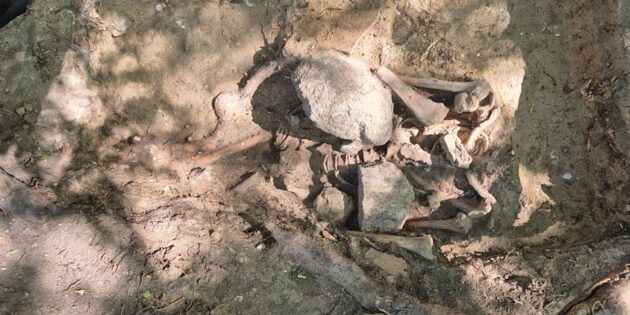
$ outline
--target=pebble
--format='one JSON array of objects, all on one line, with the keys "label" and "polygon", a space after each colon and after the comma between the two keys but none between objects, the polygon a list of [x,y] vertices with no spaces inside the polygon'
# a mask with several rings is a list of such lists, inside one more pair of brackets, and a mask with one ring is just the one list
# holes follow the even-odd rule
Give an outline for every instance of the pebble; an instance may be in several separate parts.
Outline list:
[{"label": "pebble", "polygon": [[563,179],[568,180],[572,179],[572,174],[570,173],[564,173],[562,176]]}]

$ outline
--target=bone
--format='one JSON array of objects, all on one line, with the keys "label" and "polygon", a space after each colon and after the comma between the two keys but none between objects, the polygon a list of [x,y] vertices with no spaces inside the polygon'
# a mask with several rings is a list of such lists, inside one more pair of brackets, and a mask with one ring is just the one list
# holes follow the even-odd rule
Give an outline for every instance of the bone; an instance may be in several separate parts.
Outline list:
[{"label": "bone", "polygon": [[472,220],[466,214],[462,213],[458,213],[456,216],[450,219],[442,220],[421,220],[407,221],[406,228],[411,229],[423,229],[427,228],[432,229],[438,229],[449,230],[457,233],[466,234],[471,230],[472,226]]},{"label": "bone", "polygon": [[187,144],[177,144],[172,146],[173,152],[192,153],[207,153],[219,149],[223,144],[229,129],[234,127],[234,121],[246,113],[251,112],[251,103],[253,95],[263,81],[275,73],[283,69],[290,61],[289,59],[280,59],[278,60],[272,60],[265,64],[252,75],[244,86],[237,91],[229,92],[223,92],[217,95],[213,101],[215,113],[218,119],[217,126],[210,137],[205,140]]},{"label": "bone", "polygon": [[475,219],[483,217],[489,213],[492,209],[492,205],[486,201],[482,202],[479,202],[473,198],[461,198],[457,199],[451,199],[447,201],[451,205],[461,210],[466,213],[471,219]]},{"label": "bone", "polygon": [[402,76],[398,76],[401,80],[413,86],[424,88],[446,91],[453,92],[459,92],[456,96],[454,102],[454,110],[459,113],[476,111],[479,107],[479,103],[489,95],[490,91],[488,83],[484,80],[480,80],[468,82],[458,82],[446,81],[430,78],[418,78]]},{"label": "bone", "polygon": [[423,132],[422,135],[437,135],[446,134],[450,132],[456,128],[458,128],[459,121],[457,120],[445,120],[441,122],[432,126],[426,127]]},{"label": "bone", "polygon": [[422,95],[417,92],[410,86],[401,80],[390,70],[384,67],[380,67],[377,71],[377,73],[382,80],[399,96],[407,107],[411,110],[413,114],[420,122],[426,126],[430,126],[439,123],[445,118],[448,112],[448,108],[441,103],[437,103]]},{"label": "bone", "polygon": [[280,255],[298,264],[302,267],[340,286],[364,308],[368,311],[373,312],[379,311],[386,314],[392,313],[403,314],[459,314],[460,312],[437,305],[422,303],[414,298],[385,287],[368,277],[362,269],[352,261],[333,251],[324,249],[304,234],[281,229],[275,224],[268,221],[265,225],[279,245],[277,249]]},{"label": "bone", "polygon": [[485,199],[488,204],[492,205],[497,202],[496,201],[495,197],[489,193],[489,191],[481,185],[476,176],[473,172],[469,171],[467,171],[465,175],[469,183],[473,188],[479,195],[480,196]]},{"label": "bone", "polygon": [[495,108],[490,115],[490,117],[481,123],[471,133],[467,141],[466,142],[465,147],[468,152],[473,152],[475,148],[476,141],[483,131],[495,121],[499,118],[501,112],[499,108]]},{"label": "bone", "polygon": [[242,141],[232,144],[226,146],[216,151],[206,155],[199,157],[195,162],[196,165],[200,166],[212,164],[229,156],[242,151],[250,148],[260,143],[270,140],[272,136],[269,132],[265,131],[261,131],[260,133],[254,136]]},{"label": "bone", "polygon": [[433,246],[433,238],[429,235],[425,235],[417,237],[402,236],[385,234],[379,234],[367,233],[352,231],[348,231],[349,234],[362,237],[365,237],[377,243],[386,244],[392,243],[399,247],[407,250],[431,261],[436,260],[432,250]]}]

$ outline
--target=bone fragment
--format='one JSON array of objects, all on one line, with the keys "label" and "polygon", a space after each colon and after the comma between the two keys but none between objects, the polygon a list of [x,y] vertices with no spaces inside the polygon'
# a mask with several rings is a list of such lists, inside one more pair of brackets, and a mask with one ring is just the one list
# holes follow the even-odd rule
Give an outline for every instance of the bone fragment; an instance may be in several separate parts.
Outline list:
[{"label": "bone fragment", "polygon": [[461,168],[467,169],[473,161],[472,158],[459,138],[456,133],[449,133],[441,138],[440,139],[440,143],[445,153],[448,160],[454,165]]},{"label": "bone fragment", "polygon": [[208,165],[225,158],[231,155],[242,151],[250,148],[260,143],[270,140],[272,136],[269,132],[263,130],[258,134],[245,140],[232,144],[226,146],[216,151],[206,155],[200,157],[195,161],[196,165]]},{"label": "bone fragment", "polygon": [[480,203],[472,198],[461,198],[459,199],[451,199],[447,201],[451,205],[463,211],[468,214],[471,219],[475,219],[483,217],[489,213],[492,209],[492,205],[486,201]]},{"label": "bone fragment", "polygon": [[273,237],[278,243],[278,250],[280,255],[298,264],[302,267],[340,286],[363,307],[370,312],[380,311],[387,314],[459,314],[459,312],[438,305],[426,304],[420,302],[414,298],[384,287],[368,277],[361,268],[348,259],[331,250],[326,250],[305,235],[301,233],[284,230],[271,222],[266,222],[265,226],[271,233]]},{"label": "bone fragment", "polygon": [[484,80],[480,80],[468,82],[458,82],[446,81],[430,78],[416,78],[403,76],[399,76],[401,80],[413,86],[431,89],[453,92],[458,92],[454,101],[454,110],[459,113],[476,111],[479,107],[479,103],[489,95],[490,89],[488,83]]},{"label": "bone fragment", "polygon": [[437,135],[446,134],[450,132],[456,128],[460,121],[456,120],[445,120],[435,125],[433,125],[425,128],[422,134],[423,135]]},{"label": "bone fragment", "polygon": [[425,151],[417,144],[403,144],[399,151],[399,154],[406,159],[415,161],[422,162],[428,165],[432,165],[431,154]]},{"label": "bone fragment", "polygon": [[500,114],[500,109],[496,108],[491,113],[489,118],[481,123],[471,133],[465,145],[466,151],[473,152],[475,148],[475,144],[477,139],[480,135],[484,129],[485,129],[495,121],[496,121]]},{"label": "bone fragment", "polygon": [[456,216],[450,219],[442,220],[423,220],[407,221],[406,227],[412,229],[419,229],[424,228],[449,230],[455,232],[463,234],[467,234],[471,230],[472,226],[472,221],[466,214],[462,213],[458,213]]},{"label": "bone fragment", "polygon": [[377,71],[377,73],[382,80],[400,97],[408,108],[412,111],[414,115],[420,122],[426,126],[430,126],[440,122],[445,118],[448,112],[448,108],[441,103],[437,103],[422,95],[417,92],[411,87],[401,80],[392,72],[388,69],[384,67],[380,67]]},{"label": "bone fragment", "polygon": [[466,172],[466,177],[469,183],[473,188],[481,197],[485,199],[488,204],[492,205],[497,202],[493,195],[490,194],[488,190],[481,185],[476,176],[473,172],[469,171]]}]

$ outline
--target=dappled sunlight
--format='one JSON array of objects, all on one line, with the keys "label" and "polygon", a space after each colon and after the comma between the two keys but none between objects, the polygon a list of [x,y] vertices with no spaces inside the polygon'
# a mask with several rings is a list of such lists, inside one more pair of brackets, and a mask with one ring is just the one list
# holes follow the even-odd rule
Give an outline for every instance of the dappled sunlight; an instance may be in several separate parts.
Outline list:
[{"label": "dappled sunlight", "polygon": [[127,102],[145,98],[149,98],[153,95],[150,94],[153,92],[148,84],[139,82],[127,82],[116,88],[116,96],[118,96],[122,102]]},{"label": "dappled sunlight", "polygon": [[103,104],[99,96],[96,88],[89,87],[88,77],[89,77],[87,69],[88,65],[87,56],[83,55],[87,52],[68,51],[65,55],[64,63],[60,73],[52,84],[45,99],[44,109],[50,106],[58,112],[65,121],[80,125],[84,125],[88,128],[93,129],[100,127],[104,122],[106,115],[104,111]]},{"label": "dappled sunlight", "polygon": [[137,53],[139,62],[142,68],[152,71],[157,71],[169,66],[170,60],[178,51],[177,40],[174,35],[154,30],[150,30],[143,34],[138,34]]},{"label": "dappled sunlight", "polygon": [[551,186],[552,184],[547,173],[534,172],[521,163],[519,166],[519,178],[522,189],[521,196],[520,194],[521,209],[516,220],[513,225],[516,226],[521,226],[528,222],[532,214],[537,210],[545,203],[552,205],[556,204],[545,192],[542,187],[545,186]]}]

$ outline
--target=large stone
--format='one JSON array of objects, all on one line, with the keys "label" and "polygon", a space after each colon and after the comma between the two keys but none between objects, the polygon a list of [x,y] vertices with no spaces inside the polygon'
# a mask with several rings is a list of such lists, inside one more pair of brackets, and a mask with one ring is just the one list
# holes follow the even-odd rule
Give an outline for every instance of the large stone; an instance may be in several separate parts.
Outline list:
[{"label": "large stone", "polygon": [[362,231],[369,232],[397,232],[402,226],[408,213],[410,207],[414,199],[414,192],[412,186],[402,172],[392,162],[381,162],[376,164],[359,167],[358,208],[358,223]]},{"label": "large stone", "polygon": [[350,140],[358,140],[366,144],[381,145],[386,143],[390,138],[393,127],[393,104],[390,91],[384,87],[380,80],[374,76],[366,65],[359,61],[334,52],[324,51],[304,58],[292,75],[292,79],[299,96],[303,103],[304,112],[315,124],[318,128],[340,138]]},{"label": "large stone", "polygon": [[342,223],[346,221],[352,212],[353,206],[353,201],[350,196],[336,188],[332,187],[325,187],[314,201],[314,206],[319,218],[332,223]]}]

